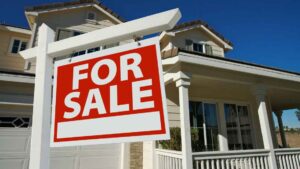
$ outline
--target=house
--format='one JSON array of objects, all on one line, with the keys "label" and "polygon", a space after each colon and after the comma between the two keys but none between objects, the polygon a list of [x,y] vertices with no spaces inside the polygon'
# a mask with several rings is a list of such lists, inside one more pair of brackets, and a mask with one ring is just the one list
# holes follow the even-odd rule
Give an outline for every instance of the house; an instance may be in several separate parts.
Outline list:
[{"label": "house", "polygon": [[[55,148],[51,148],[51,168],[82,169],[181,169],[245,169],[283,169],[287,168],[294,169],[300,168],[300,149],[287,148],[283,125],[281,117],[283,110],[300,107],[300,74],[284,70],[230,59],[226,57],[226,52],[233,50],[233,44],[206,23],[199,20],[178,24],[173,29],[160,33],[161,50],[171,135],[171,141],[148,142]],[[61,40],[73,36],[125,22],[115,13],[96,0],[82,0],[37,6],[24,9],[30,30],[1,24],[0,35],[0,87],[0,167],[7,169],[27,169],[29,161],[30,138],[31,124],[34,123],[32,115],[35,63],[31,61],[24,61],[17,53],[22,50],[35,46],[38,38],[37,28],[44,22],[56,32],[55,41]],[[64,57],[74,57],[134,41],[134,37],[125,41],[99,46],[81,51],[75,51]],[[282,146],[278,146],[272,115],[272,111],[276,113],[282,142]]]}]

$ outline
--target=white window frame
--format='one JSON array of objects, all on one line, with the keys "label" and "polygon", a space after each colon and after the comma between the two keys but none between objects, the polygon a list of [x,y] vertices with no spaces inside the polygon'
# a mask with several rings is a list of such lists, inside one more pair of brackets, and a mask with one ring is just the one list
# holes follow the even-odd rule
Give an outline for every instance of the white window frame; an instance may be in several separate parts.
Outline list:
[{"label": "white window frame", "polygon": [[20,51],[21,45],[24,41],[25,42],[27,43],[26,48],[27,49],[29,44],[29,40],[24,38],[12,37],[10,41],[10,44],[8,50],[8,54],[14,56],[19,56],[19,54],[17,53],[12,53],[12,49],[14,41],[16,40],[20,40],[20,44],[18,50],[19,53]]}]

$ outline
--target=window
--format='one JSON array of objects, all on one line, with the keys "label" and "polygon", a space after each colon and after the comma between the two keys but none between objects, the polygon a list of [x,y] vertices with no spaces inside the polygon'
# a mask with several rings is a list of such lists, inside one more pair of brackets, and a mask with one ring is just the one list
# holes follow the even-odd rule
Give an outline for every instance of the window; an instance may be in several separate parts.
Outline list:
[{"label": "window", "polygon": [[93,12],[88,12],[87,15],[87,19],[92,20],[96,20],[96,14]]},{"label": "window", "polygon": [[204,45],[199,43],[193,43],[193,51],[197,52],[204,53]]},{"label": "window", "polygon": [[254,149],[253,145],[252,138],[250,117],[248,109],[248,106],[237,105],[233,104],[225,104],[224,106],[227,130],[228,144],[229,149],[231,150]]},{"label": "window", "polygon": [[186,42],[186,50],[202,53],[204,53],[208,55],[213,55],[213,53],[212,46],[208,44],[207,44],[204,42],[195,42],[192,40],[186,39],[185,44]]},{"label": "window", "polygon": [[218,127],[217,112],[217,108],[216,104],[212,103],[208,103],[198,102],[191,101],[189,104],[190,112],[190,120],[192,136],[192,144],[193,151],[215,151],[219,150],[218,137]]},{"label": "window", "polygon": [[92,53],[93,52],[100,51],[100,47],[95,47],[97,48],[92,48],[87,50],[87,53]]},{"label": "window", "polygon": [[114,47],[119,46],[119,43],[114,43],[110,44],[103,46],[103,49],[106,49]]},{"label": "window", "polygon": [[57,34],[56,40],[58,41],[61,40],[71,37],[80,35],[84,33],[84,32],[77,31],[73,30],[63,29],[58,29]]},{"label": "window", "polygon": [[10,52],[10,53],[15,54],[16,54],[20,51],[25,50],[27,47],[27,41],[22,40],[18,39],[13,39],[11,43]]},{"label": "window", "polygon": [[29,117],[0,117],[0,127],[4,127],[19,128],[28,128],[30,126],[30,122],[31,118]]},{"label": "window", "polygon": [[82,32],[74,31],[73,32],[73,36],[77,36],[83,34]]}]

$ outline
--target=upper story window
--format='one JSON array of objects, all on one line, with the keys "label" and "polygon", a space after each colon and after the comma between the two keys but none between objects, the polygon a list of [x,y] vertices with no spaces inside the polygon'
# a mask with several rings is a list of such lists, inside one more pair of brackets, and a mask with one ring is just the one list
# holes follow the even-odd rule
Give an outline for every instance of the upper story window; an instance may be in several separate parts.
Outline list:
[{"label": "upper story window", "polygon": [[13,54],[17,54],[18,52],[26,49],[27,47],[28,42],[25,40],[14,38],[13,38],[11,42],[10,49],[9,47],[9,52]]},{"label": "upper story window", "polygon": [[195,42],[191,40],[186,40],[186,49],[192,51],[202,53],[209,55],[213,55],[212,46],[208,44],[207,44],[204,42]]},{"label": "upper story window", "polygon": [[96,14],[93,12],[88,12],[87,15],[87,19],[92,20],[96,20]]},{"label": "upper story window", "polygon": [[[85,33],[84,32],[76,31],[77,30],[62,29],[58,29],[57,34],[56,40],[61,40],[71,37],[80,35]],[[90,53],[102,50],[103,49],[107,49],[112,47],[117,46],[120,44],[118,43],[114,43],[106,45],[100,47],[96,47],[80,51],[73,53],[72,56],[78,56],[83,55],[87,53]]]},{"label": "upper story window", "polygon": [[204,53],[205,49],[204,48],[204,44],[198,43],[193,43],[193,51],[198,52]]},{"label": "upper story window", "polygon": [[58,41],[59,40],[65,39],[71,37],[80,35],[84,33],[85,32],[75,31],[77,30],[62,29],[58,29],[57,34],[56,40]]}]

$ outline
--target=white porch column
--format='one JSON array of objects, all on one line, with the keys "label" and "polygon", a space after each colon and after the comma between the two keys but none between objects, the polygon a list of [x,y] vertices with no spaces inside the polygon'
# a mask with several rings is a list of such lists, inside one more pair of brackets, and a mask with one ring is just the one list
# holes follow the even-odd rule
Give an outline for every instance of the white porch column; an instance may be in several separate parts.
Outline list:
[{"label": "white porch column", "polygon": [[130,143],[121,143],[121,152],[120,165],[120,169],[129,169],[130,167]]},{"label": "white porch column", "polygon": [[179,90],[179,94],[180,114],[180,118],[181,134],[182,154],[182,168],[185,169],[192,169],[193,167],[192,153],[191,136],[190,126],[189,105],[189,99],[188,88],[190,85],[190,76],[189,76],[182,72],[178,72],[180,73],[177,73],[174,79]]},{"label": "white porch column", "polygon": [[285,133],[283,125],[282,117],[283,111],[275,111],[275,114],[277,118],[278,122],[279,128],[281,139],[282,144],[283,148],[287,148],[287,145]]},{"label": "white porch column", "polygon": [[275,158],[274,147],[271,133],[270,126],[266,104],[266,88],[263,86],[257,86],[254,91],[255,94],[258,107],[258,112],[260,125],[261,129],[262,137],[263,137],[264,149],[270,150],[270,156],[269,160],[270,166],[271,169],[277,169],[276,156]]}]

